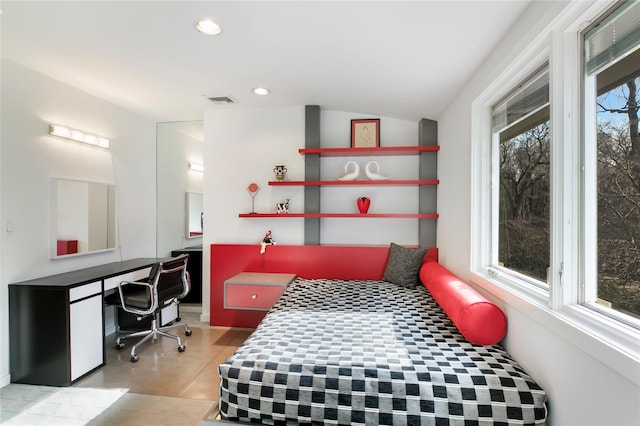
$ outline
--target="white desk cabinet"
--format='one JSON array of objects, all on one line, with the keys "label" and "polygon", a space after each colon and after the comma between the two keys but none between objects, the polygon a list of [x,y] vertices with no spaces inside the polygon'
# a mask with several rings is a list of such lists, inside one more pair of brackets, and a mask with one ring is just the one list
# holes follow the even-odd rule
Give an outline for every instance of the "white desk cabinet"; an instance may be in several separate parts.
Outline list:
[{"label": "white desk cabinet", "polygon": [[131,274],[140,275],[160,259],[146,258],[113,263],[17,283],[9,284],[10,373],[12,382],[56,386],[66,386],[105,364],[104,301],[105,282],[131,279]]},{"label": "white desk cabinet", "polygon": [[[70,355],[71,359],[70,376],[73,381],[103,364],[104,344],[103,331],[103,314],[102,283],[99,281],[70,289]],[[90,293],[86,297],[85,293]]]}]

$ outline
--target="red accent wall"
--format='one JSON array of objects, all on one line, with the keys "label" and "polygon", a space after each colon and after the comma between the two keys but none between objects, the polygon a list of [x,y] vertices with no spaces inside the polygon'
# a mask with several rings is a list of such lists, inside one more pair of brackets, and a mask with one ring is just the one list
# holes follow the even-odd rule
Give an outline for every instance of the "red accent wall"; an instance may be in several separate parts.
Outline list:
[{"label": "red accent wall", "polygon": [[[255,328],[267,312],[242,310],[224,309],[223,298],[225,280],[241,272],[260,272],[293,273],[304,278],[353,279],[376,280],[382,278],[389,252],[389,246],[343,246],[309,245],[305,246],[277,245],[267,246],[265,254],[260,254],[260,245],[220,244],[212,244],[210,252],[210,310],[210,324],[214,326],[223,326]],[[429,248],[427,256],[437,260],[438,254],[437,248]]]}]

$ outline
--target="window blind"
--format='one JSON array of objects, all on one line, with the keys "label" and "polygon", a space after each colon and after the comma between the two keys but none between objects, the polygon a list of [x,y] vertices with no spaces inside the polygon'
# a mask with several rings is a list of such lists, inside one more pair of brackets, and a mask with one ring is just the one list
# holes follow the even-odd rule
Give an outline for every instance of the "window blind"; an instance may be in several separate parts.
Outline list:
[{"label": "window blind", "polygon": [[626,1],[622,6],[618,8],[595,27],[585,34],[585,62],[587,75],[594,75],[610,64],[618,61],[640,48],[640,1]]},{"label": "window blind", "polygon": [[549,104],[549,83],[548,66],[546,66],[537,72],[497,104],[493,107],[492,122],[492,129],[494,133],[501,132],[516,123],[521,122],[536,112],[539,111]]}]

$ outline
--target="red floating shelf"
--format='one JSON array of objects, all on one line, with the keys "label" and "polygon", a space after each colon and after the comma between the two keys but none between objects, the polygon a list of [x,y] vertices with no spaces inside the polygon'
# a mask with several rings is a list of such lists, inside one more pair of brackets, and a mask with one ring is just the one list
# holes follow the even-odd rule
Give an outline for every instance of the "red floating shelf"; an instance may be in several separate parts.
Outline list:
[{"label": "red floating shelf", "polygon": [[438,185],[440,180],[365,180],[343,181],[336,180],[334,181],[269,181],[267,185],[274,186],[362,186],[370,185],[383,186],[417,185]]},{"label": "red floating shelf", "polygon": [[301,148],[298,150],[300,154],[304,155],[311,154],[318,154],[321,156],[380,156],[403,155],[416,155],[423,152],[433,152],[441,150],[439,145],[434,145],[432,146],[406,146],[384,147],[343,148]]},{"label": "red floating shelf", "polygon": [[440,216],[437,214],[414,214],[410,213],[404,214],[374,214],[366,213],[368,214],[350,213],[292,213],[286,214],[266,213],[248,213],[244,214],[239,214],[239,218],[407,218],[430,219],[436,219]]}]

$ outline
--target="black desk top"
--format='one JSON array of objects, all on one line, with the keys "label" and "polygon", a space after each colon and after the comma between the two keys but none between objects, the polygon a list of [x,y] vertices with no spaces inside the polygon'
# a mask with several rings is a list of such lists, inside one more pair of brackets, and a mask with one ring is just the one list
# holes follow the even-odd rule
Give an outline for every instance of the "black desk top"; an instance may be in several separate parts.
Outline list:
[{"label": "black desk top", "polygon": [[180,249],[172,250],[172,252],[187,252],[198,251],[202,251],[203,249],[202,245],[197,245],[199,246],[193,246],[187,247]]},{"label": "black desk top", "polygon": [[110,263],[72,271],[55,275],[47,276],[10,284],[8,286],[39,286],[62,287],[73,287],[130,272],[148,267],[165,259],[151,258],[138,258],[130,260]]}]

